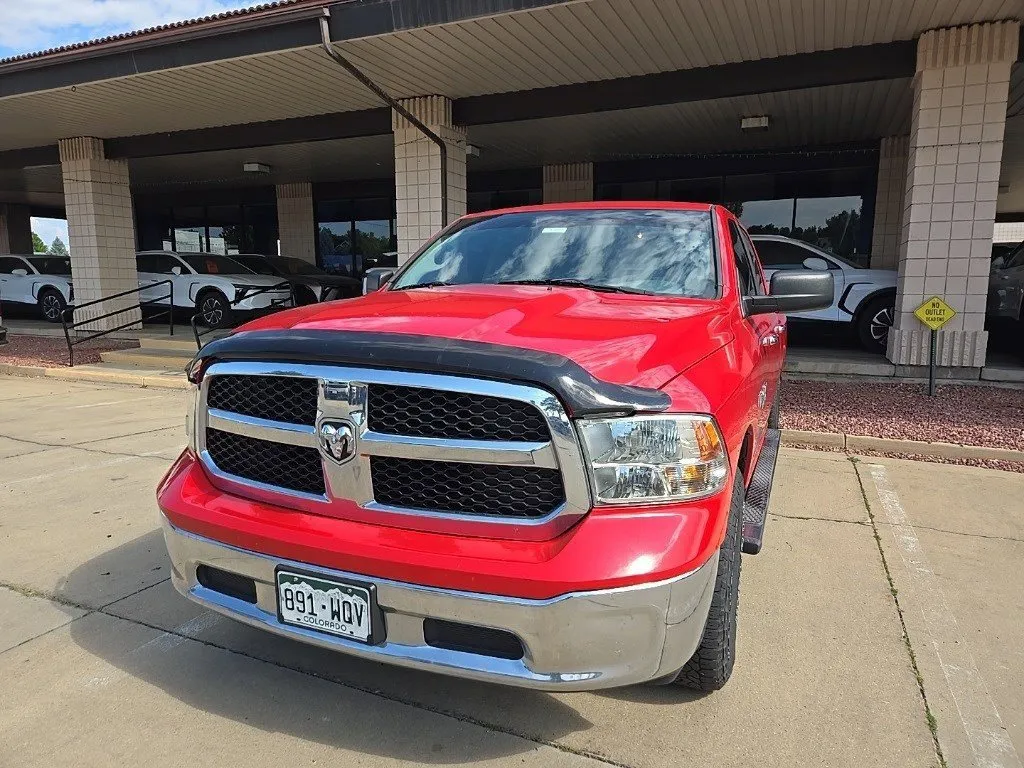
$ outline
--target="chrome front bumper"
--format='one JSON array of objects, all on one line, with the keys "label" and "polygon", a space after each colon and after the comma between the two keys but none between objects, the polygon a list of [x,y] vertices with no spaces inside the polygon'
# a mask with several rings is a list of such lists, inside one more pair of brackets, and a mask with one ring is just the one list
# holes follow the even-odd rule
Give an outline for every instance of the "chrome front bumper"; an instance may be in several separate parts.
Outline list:
[{"label": "chrome front bumper", "polygon": [[[326,569],[246,551],[177,529],[163,518],[164,535],[172,564],[172,580],[176,589],[191,600],[239,621],[305,642],[368,659],[472,679],[544,690],[585,690],[630,685],[663,677],[681,668],[694,652],[702,636],[714,588],[718,554],[696,570],[671,580],[616,589],[572,593],[541,601],[438,589]],[[381,645],[371,646],[278,622],[274,573],[277,565],[287,565],[337,578],[373,582],[385,617],[387,639]],[[519,637],[525,652],[523,659],[513,660],[428,646],[423,633],[423,618],[433,618],[507,631]],[[196,579],[196,568],[203,564],[255,580],[257,601],[253,604],[204,587]]]}]

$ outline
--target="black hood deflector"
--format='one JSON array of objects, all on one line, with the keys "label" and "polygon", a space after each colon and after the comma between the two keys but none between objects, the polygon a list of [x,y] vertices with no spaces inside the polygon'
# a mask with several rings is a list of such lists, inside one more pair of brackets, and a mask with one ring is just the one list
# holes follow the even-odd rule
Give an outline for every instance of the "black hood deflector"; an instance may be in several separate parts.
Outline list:
[{"label": "black hood deflector", "polygon": [[553,353],[528,350],[485,342],[406,334],[321,330],[283,330],[242,332],[210,342],[200,350],[193,365],[202,360],[316,363],[458,375],[537,385],[555,393],[574,417],[665,411],[670,405],[670,398],[659,390],[614,384],[596,378],[569,358]]}]

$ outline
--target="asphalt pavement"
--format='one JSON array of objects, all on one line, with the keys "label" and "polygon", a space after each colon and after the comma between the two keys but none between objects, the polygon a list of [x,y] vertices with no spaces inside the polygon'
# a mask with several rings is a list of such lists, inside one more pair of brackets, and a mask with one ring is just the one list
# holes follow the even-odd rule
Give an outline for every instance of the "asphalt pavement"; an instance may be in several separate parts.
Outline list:
[{"label": "asphalt pavement", "polygon": [[362,766],[437,765],[534,766],[880,766],[983,766],[1021,768],[1024,735],[1024,476],[1000,471],[784,449],[780,459],[764,551],[743,561],[738,662],[726,689],[704,697],[670,687],[637,687],[593,693],[547,694],[469,682],[360,661],[262,633],[191,605],[172,590],[154,499],[154,487],[183,444],[183,392],[0,377],[0,766]]}]

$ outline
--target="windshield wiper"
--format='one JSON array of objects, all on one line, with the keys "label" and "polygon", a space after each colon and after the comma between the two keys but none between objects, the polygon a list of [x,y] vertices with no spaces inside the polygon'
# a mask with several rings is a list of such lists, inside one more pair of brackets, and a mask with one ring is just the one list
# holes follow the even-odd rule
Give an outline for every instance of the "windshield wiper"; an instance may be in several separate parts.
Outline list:
[{"label": "windshield wiper", "polygon": [[573,278],[538,278],[536,279],[524,279],[504,281],[500,281],[498,285],[545,285],[583,288],[600,292],[609,292],[630,294],[653,295],[652,292],[639,289],[608,285],[590,283],[586,281]]},{"label": "windshield wiper", "polygon": [[396,291],[400,291],[421,288],[444,287],[453,285],[453,283],[444,281],[431,281],[427,282],[403,286],[390,289]]}]

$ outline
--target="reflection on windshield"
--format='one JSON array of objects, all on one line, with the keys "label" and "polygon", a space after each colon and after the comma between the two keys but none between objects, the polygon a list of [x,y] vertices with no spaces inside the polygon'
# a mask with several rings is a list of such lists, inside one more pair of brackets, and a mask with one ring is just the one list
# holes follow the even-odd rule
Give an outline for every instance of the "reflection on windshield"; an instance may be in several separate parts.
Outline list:
[{"label": "reflection on windshield", "polygon": [[513,281],[571,280],[601,286],[666,295],[710,298],[716,294],[716,275],[712,243],[712,221],[709,211],[611,209],[607,210],[548,211],[507,214],[476,220],[432,245],[396,281],[394,289],[408,288],[425,283],[462,284],[494,284]]}]

